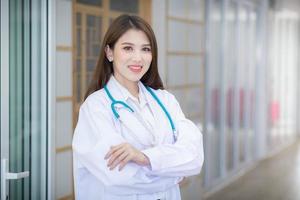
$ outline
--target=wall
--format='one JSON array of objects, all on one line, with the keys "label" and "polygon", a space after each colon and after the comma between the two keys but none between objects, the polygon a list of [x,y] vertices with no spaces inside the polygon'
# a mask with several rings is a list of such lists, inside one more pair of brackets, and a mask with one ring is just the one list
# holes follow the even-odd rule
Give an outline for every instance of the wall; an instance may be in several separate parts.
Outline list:
[{"label": "wall", "polygon": [[55,169],[54,173],[55,181],[55,199],[66,198],[72,198],[73,189],[72,160],[71,144],[73,132],[73,124],[72,98],[73,93],[72,82],[73,77],[72,62],[72,11],[72,0],[56,0],[56,72],[55,76],[56,82],[56,102],[55,129],[55,147],[56,151],[55,160]]}]

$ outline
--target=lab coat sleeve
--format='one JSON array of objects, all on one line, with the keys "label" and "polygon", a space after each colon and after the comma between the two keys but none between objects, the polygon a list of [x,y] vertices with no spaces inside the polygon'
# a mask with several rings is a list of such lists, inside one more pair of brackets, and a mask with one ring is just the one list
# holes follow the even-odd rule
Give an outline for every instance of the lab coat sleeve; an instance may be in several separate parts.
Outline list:
[{"label": "lab coat sleeve", "polygon": [[179,104],[173,95],[167,93],[168,101],[165,101],[164,103],[171,115],[175,123],[178,133],[178,137],[176,143],[172,144],[162,144],[142,151],[149,158],[151,165],[151,174],[155,175],[175,177],[182,176],[189,176],[198,174],[201,170],[204,161],[203,144],[202,135],[198,127],[190,120],[186,119],[181,109]]},{"label": "lab coat sleeve", "polygon": [[80,109],[78,122],[75,130],[72,144],[74,155],[78,161],[83,166],[106,185],[124,184],[134,176],[141,167],[133,163],[128,163],[121,172],[117,168],[113,170],[109,170],[107,166],[107,162],[104,158],[106,154],[109,150],[112,145],[116,145],[121,143],[126,142],[119,132],[117,132],[112,122],[111,115],[106,107],[107,106],[101,106],[101,102],[94,103],[92,102],[85,102]]}]

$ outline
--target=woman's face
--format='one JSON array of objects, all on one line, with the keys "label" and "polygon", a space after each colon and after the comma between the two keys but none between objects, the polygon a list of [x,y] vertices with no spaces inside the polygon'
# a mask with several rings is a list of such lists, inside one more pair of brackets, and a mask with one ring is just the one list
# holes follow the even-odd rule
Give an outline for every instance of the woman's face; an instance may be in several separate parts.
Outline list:
[{"label": "woman's face", "polygon": [[152,55],[150,43],[148,38],[144,32],[139,30],[131,29],[126,32],[119,38],[115,44],[114,49],[107,47],[106,51],[106,55],[109,60],[113,60],[114,75],[116,79],[120,82],[125,85],[134,82],[138,82],[148,70],[150,66],[152,59]]}]

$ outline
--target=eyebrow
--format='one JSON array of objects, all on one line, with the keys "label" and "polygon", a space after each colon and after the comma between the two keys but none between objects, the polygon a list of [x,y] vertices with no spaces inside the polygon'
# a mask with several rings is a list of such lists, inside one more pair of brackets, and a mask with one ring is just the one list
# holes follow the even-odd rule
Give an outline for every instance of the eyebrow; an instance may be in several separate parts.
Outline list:
[{"label": "eyebrow", "polygon": [[[120,44],[123,45],[130,45],[134,46],[135,44],[128,42],[124,42]],[[152,46],[149,44],[144,44],[141,46]]]}]

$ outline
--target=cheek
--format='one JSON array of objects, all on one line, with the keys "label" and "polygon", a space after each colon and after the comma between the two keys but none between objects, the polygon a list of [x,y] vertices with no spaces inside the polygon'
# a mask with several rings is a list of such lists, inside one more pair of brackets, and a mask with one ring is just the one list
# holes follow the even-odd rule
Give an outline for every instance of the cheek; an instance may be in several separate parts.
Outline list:
[{"label": "cheek", "polygon": [[150,65],[152,61],[152,55],[150,54],[145,57],[145,61]]},{"label": "cheek", "polygon": [[148,70],[149,69],[152,62],[152,55],[148,55],[150,56],[147,56],[145,60],[147,67],[147,72]]},{"label": "cheek", "polygon": [[127,54],[121,51],[116,51],[114,55],[114,58],[117,63],[121,63],[125,62],[128,58],[128,56],[126,55]]}]

